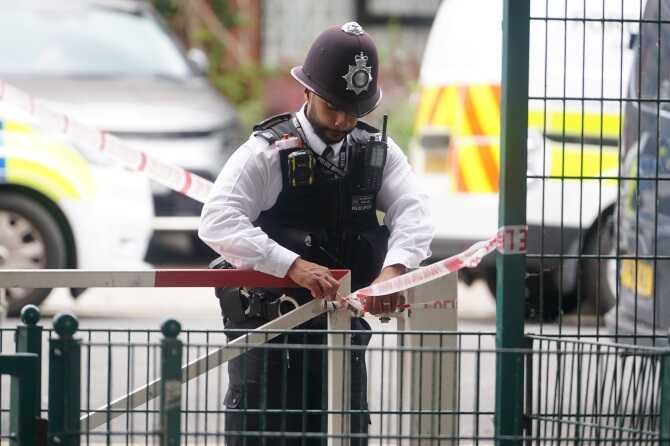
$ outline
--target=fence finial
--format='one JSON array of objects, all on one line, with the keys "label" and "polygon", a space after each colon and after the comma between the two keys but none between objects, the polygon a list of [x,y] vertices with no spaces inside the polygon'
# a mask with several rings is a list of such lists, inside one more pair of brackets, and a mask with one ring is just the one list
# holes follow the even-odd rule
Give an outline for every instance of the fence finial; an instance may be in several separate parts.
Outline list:
[{"label": "fence finial", "polygon": [[61,313],[56,316],[53,321],[53,326],[58,335],[63,339],[71,339],[74,334],[78,329],[79,324],[78,319],[74,316],[70,314],[66,313]]},{"label": "fence finial", "polygon": [[41,315],[39,310],[37,306],[31,304],[23,307],[20,314],[20,319],[25,325],[32,326],[36,325],[40,321]]},{"label": "fence finial", "polygon": [[181,330],[181,324],[177,320],[172,318],[167,318],[161,325],[161,331],[164,336],[168,338],[176,338],[180,334]]}]

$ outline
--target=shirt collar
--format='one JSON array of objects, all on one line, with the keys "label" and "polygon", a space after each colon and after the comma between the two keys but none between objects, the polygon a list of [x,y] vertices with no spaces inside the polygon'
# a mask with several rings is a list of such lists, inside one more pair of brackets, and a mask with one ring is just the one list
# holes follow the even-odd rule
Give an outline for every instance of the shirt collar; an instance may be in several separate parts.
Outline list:
[{"label": "shirt collar", "polygon": [[[309,121],[305,115],[304,110],[307,108],[305,103],[296,114],[296,117],[303,131],[304,135],[307,140],[306,143],[313,151],[319,155],[322,155],[325,149],[329,144],[327,144],[318,137]],[[334,155],[339,155],[340,150],[345,139],[334,144],[330,144],[333,150]]]}]

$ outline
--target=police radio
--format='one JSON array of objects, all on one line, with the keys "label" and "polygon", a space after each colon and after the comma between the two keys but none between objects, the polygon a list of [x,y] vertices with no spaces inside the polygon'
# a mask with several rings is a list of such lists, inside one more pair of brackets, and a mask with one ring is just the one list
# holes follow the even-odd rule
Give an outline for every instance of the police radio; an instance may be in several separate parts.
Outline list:
[{"label": "police radio", "polygon": [[373,136],[359,148],[358,158],[354,169],[354,181],[352,185],[353,192],[360,193],[373,193],[378,191],[381,187],[383,174],[387,153],[387,136],[386,136],[388,116],[384,114],[381,138]]}]

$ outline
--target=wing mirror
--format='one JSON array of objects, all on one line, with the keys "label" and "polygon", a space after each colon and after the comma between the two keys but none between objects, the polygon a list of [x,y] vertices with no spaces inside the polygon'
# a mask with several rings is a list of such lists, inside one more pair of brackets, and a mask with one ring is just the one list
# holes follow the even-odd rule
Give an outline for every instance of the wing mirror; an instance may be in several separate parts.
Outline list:
[{"label": "wing mirror", "polygon": [[206,53],[202,49],[198,48],[191,48],[188,50],[187,57],[192,64],[200,75],[207,76],[209,69],[209,59]]}]

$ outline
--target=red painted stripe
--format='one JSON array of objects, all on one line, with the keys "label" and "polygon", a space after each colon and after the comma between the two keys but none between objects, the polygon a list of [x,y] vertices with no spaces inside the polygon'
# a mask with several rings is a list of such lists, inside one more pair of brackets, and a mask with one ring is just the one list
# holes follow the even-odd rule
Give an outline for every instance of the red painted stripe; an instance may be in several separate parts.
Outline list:
[{"label": "red painted stripe", "polygon": [[[246,287],[271,288],[296,288],[300,287],[291,280],[287,278],[279,278],[255,271],[243,270],[156,270],[155,275],[155,287]],[[331,270],[331,272],[337,280],[341,279],[348,271],[344,270]]]},{"label": "red painted stripe", "polygon": [[191,173],[187,171],[184,171],[185,174],[184,185],[181,189],[180,192],[183,194],[187,193],[191,186],[192,182],[192,180]]},{"label": "red painted stripe", "polygon": [[493,91],[496,102],[498,109],[499,110],[500,110],[501,90],[501,88],[499,84],[497,85],[492,85],[491,87]]},{"label": "red painted stripe", "polygon": [[467,192],[468,190],[464,180],[463,164],[460,160],[460,154],[456,150],[452,156],[455,161],[452,166],[451,170],[455,178],[455,187],[456,191],[461,192]]},{"label": "red painted stripe", "polygon": [[451,272],[457,271],[458,270],[463,267],[464,263],[462,259],[458,258],[454,258],[446,261],[446,268]]},{"label": "red painted stripe", "polygon": [[137,168],[138,171],[142,171],[146,168],[147,162],[147,156],[144,152],[140,152],[140,162]]},{"label": "red painted stripe", "polygon": [[440,86],[437,94],[435,100],[432,105],[427,122],[430,124],[434,124],[433,120],[438,108],[441,101],[443,95],[446,89],[446,87],[442,86],[441,88]]},{"label": "red painted stripe", "polygon": [[[489,184],[488,190],[493,191],[498,191],[498,171],[495,161],[488,145],[484,146],[479,145],[477,152]],[[468,87],[462,87],[465,89],[463,97],[464,99],[463,103],[466,113],[467,118],[471,128],[471,134],[474,136],[487,136],[481,125],[477,116],[472,96],[469,91]]]},{"label": "red painted stripe", "polygon": [[490,183],[492,192],[498,191],[499,181],[499,173],[498,168],[496,164],[493,152],[494,148],[490,145],[479,145],[478,148],[479,148],[478,152],[483,165]]}]

